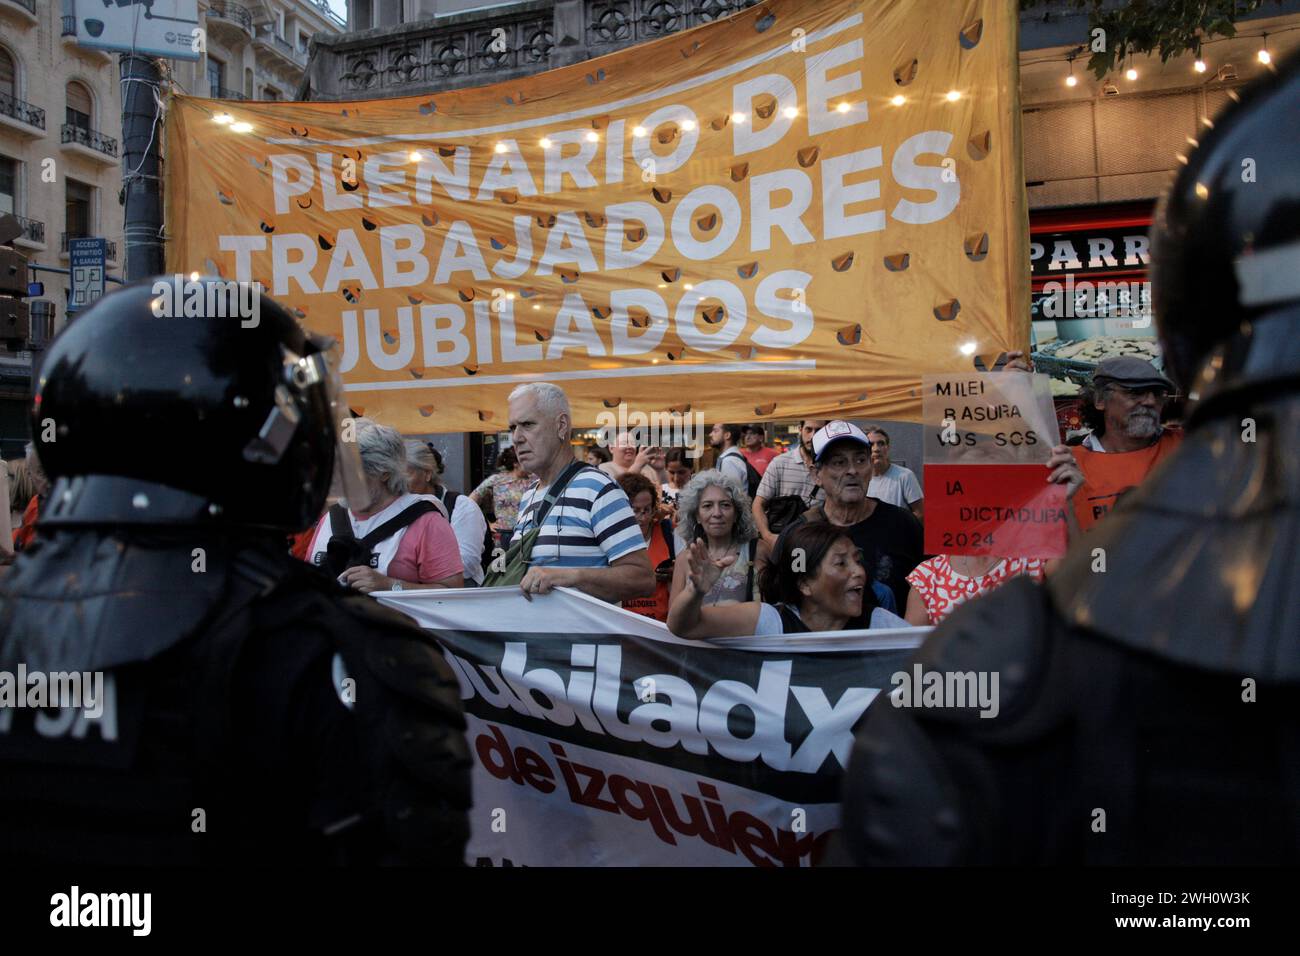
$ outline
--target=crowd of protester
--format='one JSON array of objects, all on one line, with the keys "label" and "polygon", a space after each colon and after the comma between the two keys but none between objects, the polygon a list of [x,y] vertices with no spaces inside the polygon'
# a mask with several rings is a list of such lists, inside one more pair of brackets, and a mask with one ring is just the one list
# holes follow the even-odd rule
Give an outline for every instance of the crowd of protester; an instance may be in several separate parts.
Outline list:
[{"label": "crowd of protester", "polygon": [[[515,389],[509,399],[512,446],[499,455],[498,470],[466,495],[446,486],[441,452],[432,443],[405,439],[396,430],[364,418],[356,420],[356,441],[367,486],[359,501],[333,496],[316,525],[293,538],[292,553],[332,571],[341,583],[363,592],[514,584],[530,597],[560,586],[573,587],[663,623],[680,636],[695,637],[938,624],[959,605],[1020,575],[1042,580],[1057,562],[1034,557],[923,553],[923,490],[914,472],[891,460],[890,436],[882,427],[815,419],[800,421],[797,442],[783,452],[768,446],[762,423],[717,423],[710,431],[711,466],[698,469],[704,449],[639,446],[632,434],[618,433],[607,447],[588,446],[575,458],[570,408],[562,388],[535,382]],[[1161,425],[1161,411],[1175,390],[1151,364],[1131,356],[1103,361],[1084,395],[1084,417],[1090,429],[1077,444],[1052,448],[1046,480],[1065,485],[1072,538],[1090,529],[1179,444],[1180,431]],[[31,444],[24,458],[0,466],[0,487],[10,499],[0,522],[0,564],[31,544],[49,488]],[[1021,353],[1010,354],[1008,368],[1029,369]]]}]

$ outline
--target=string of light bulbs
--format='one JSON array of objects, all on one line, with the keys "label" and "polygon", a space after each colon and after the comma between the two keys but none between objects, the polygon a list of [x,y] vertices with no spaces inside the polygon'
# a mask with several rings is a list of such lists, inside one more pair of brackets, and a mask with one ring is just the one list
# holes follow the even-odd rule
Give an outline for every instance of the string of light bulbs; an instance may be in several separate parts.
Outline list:
[{"label": "string of light bulbs", "polygon": [[[1300,26],[1294,26],[1265,31],[1255,34],[1238,34],[1232,37],[1219,37],[1202,41],[1197,44],[1195,50],[1195,59],[1192,66],[1193,71],[1201,75],[1208,71],[1208,63],[1202,55],[1203,48],[1232,40],[1239,40],[1257,38],[1261,39],[1261,45],[1256,54],[1257,62],[1268,67],[1273,61],[1273,56],[1268,43],[1270,37],[1300,30]],[[1067,65],[1067,74],[1063,81],[1066,87],[1073,88],[1078,85],[1079,79],[1074,70],[1075,60],[1087,50],[1086,44],[1079,44],[1063,56],[1059,55],[1023,60],[1021,66],[1028,66],[1060,62],[1063,58]],[[1136,67],[1130,65],[1122,69],[1125,79],[1131,82],[1138,80],[1140,73]]]}]

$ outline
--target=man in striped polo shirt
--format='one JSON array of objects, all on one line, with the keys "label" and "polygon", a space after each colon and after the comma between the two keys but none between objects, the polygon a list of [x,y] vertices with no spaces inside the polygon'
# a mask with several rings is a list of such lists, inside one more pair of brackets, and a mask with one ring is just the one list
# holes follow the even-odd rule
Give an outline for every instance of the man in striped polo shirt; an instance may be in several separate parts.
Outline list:
[{"label": "man in striped polo shirt", "polygon": [[[547,593],[556,586],[573,587],[611,603],[654,594],[656,581],[648,559],[645,541],[625,493],[609,475],[586,465],[569,481],[546,514],[532,551],[530,567],[519,585],[526,595]],[[522,497],[514,541],[533,528],[551,485],[575,459],[570,443],[571,410],[563,389],[548,383],[530,383],[516,388],[509,397],[509,426],[520,465],[539,479]]]}]

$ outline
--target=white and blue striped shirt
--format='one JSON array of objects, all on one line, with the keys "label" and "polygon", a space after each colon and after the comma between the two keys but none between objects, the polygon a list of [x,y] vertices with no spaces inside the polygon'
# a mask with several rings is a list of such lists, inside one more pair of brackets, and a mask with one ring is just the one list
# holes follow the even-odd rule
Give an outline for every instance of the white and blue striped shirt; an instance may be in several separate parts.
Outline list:
[{"label": "white and blue striped shirt", "polygon": [[[532,551],[531,565],[539,567],[606,567],[621,558],[647,546],[625,491],[610,476],[594,468],[585,468],[571,479],[546,516]],[[549,487],[533,485],[522,496],[513,542],[534,527],[536,512],[542,505]]]}]

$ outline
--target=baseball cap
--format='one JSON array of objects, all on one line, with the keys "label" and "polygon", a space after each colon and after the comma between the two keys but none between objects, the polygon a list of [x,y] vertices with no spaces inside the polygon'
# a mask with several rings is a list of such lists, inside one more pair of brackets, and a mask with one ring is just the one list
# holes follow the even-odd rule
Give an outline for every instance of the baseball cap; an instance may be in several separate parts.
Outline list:
[{"label": "baseball cap", "polygon": [[1135,355],[1109,357],[1099,363],[1093,377],[1093,383],[1098,384],[1109,381],[1127,387],[1162,387],[1171,393],[1175,391],[1173,383],[1149,362]]},{"label": "baseball cap", "polygon": [[813,452],[815,464],[821,464],[824,455],[830,445],[837,441],[844,440],[850,440],[870,449],[870,443],[863,431],[855,425],[849,422],[841,420],[833,420],[816,432],[813,438]]}]

